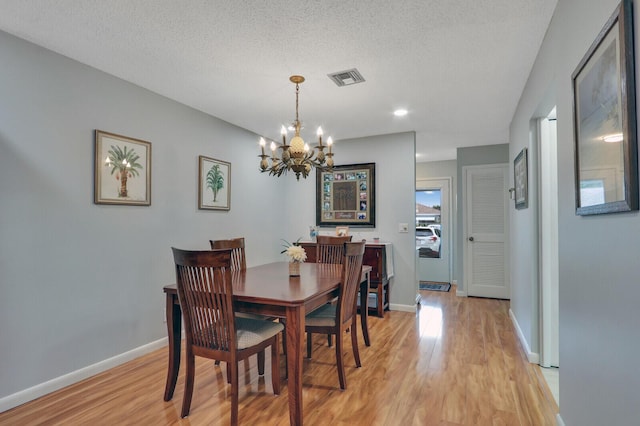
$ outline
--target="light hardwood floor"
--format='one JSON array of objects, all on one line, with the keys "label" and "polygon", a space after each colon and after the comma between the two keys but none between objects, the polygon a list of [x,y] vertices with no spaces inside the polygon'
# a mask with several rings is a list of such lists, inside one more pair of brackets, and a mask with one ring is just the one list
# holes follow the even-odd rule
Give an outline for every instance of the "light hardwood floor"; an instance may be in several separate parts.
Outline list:
[{"label": "light hardwood floor", "polygon": [[[514,425],[531,426],[554,425],[558,409],[538,367],[527,362],[514,332],[508,313],[508,301],[456,297],[454,286],[449,293],[422,291],[421,306],[416,313],[388,312],[384,319],[370,317],[371,347],[365,347],[360,334],[362,367],[356,370],[347,335],[345,339],[347,389],[340,392],[335,364],[335,351],[326,344],[326,336],[314,336],[313,359],[304,361],[303,392],[305,425],[443,425]],[[21,406],[0,414],[0,425],[222,425],[229,424],[230,388],[226,383],[224,367],[214,366],[213,361],[197,359],[195,387],[190,416],[185,419],[179,417],[184,385],[182,368],[173,401],[163,402],[167,357],[165,348]],[[255,358],[247,364],[241,364],[239,420],[243,425],[288,425],[287,387],[283,383],[281,396],[273,396],[268,367],[265,376],[258,377]],[[279,373],[284,375],[284,361]]]}]

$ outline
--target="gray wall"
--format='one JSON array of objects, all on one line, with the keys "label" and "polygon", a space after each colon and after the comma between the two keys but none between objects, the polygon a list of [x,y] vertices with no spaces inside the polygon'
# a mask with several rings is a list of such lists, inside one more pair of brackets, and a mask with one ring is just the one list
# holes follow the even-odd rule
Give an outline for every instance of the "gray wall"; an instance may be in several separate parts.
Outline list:
[{"label": "gray wall", "polygon": [[[335,141],[336,165],[376,162],[376,228],[350,228],[354,240],[378,237],[383,241],[393,243],[395,275],[391,285],[391,303],[402,309],[414,306],[417,287],[415,279],[415,230],[413,225],[415,220],[415,132],[401,133]],[[296,183],[293,179],[289,184],[288,193],[290,199],[288,220],[289,226],[286,238],[296,239],[301,236],[308,240],[309,231],[308,227],[315,223],[315,179],[310,179]],[[409,223],[409,233],[398,233],[399,223]],[[321,233],[334,233],[333,229],[321,228]]]},{"label": "gray wall", "polygon": [[[452,248],[450,251],[452,258],[452,265],[456,265],[457,257],[462,254],[457,252],[456,241],[458,232],[457,223],[457,208],[458,204],[457,179],[457,160],[444,160],[446,161],[424,162],[416,163],[416,181],[423,179],[451,178],[451,215],[452,219],[451,228],[452,242],[451,240]],[[455,268],[453,268],[451,280],[458,280]]]},{"label": "gray wall", "polygon": [[[279,239],[287,233],[279,214],[287,200],[284,181],[258,173],[258,141],[256,135],[21,40],[0,32],[0,290],[0,398],[17,392],[165,337],[163,285],[175,281],[170,246],[207,249],[209,238],[246,235],[248,264],[258,264],[279,259]],[[146,140],[152,142],[152,203],[150,207],[93,205],[94,128]],[[197,209],[197,155],[205,155],[232,162],[231,212],[201,211]]]},{"label": "gray wall", "polygon": [[[136,349],[165,337],[163,286],[175,280],[170,247],[208,249],[208,239],[246,236],[248,266],[282,259],[280,238],[308,237],[308,226],[315,222],[315,177],[298,182],[291,176],[276,178],[258,172],[258,137],[252,133],[14,37],[0,31],[0,267],[0,342],[0,408],[23,398],[24,391]],[[412,226],[408,234],[398,234],[398,223],[414,223],[415,136],[414,132],[336,142],[337,164],[376,162],[377,182],[377,227],[372,230],[354,230],[358,238],[378,237],[393,243],[396,275],[393,282],[392,303],[413,306],[415,292]],[[152,142],[152,203],[150,207],[93,205],[94,129],[99,129]],[[202,211],[197,209],[197,155],[204,155],[232,162],[231,212]]]},{"label": "gray wall", "polygon": [[463,228],[463,216],[465,205],[464,194],[462,188],[463,184],[462,179],[463,179],[462,168],[468,166],[508,163],[509,149],[509,144],[492,145],[462,148],[457,148],[457,194],[459,195],[457,212],[457,216],[454,220],[457,228],[456,238],[454,244],[454,250],[457,254],[454,258],[454,275],[458,280],[458,291],[466,293],[467,290],[464,284],[463,246],[465,237],[462,232]]},{"label": "gray wall", "polygon": [[[638,424],[638,392],[640,381],[637,356],[640,351],[640,340],[638,336],[640,288],[638,281],[640,267],[637,260],[640,249],[640,218],[638,212],[582,217],[575,215],[574,144],[572,125],[572,104],[571,75],[617,5],[618,0],[559,0],[554,16],[510,127],[510,159],[530,143],[530,121],[547,113],[553,105],[557,105],[559,214],[560,364],[560,414],[565,424],[586,426]],[[538,293],[537,282],[532,282],[529,273],[523,272],[512,277],[512,309],[529,342],[538,338],[530,332],[538,319],[532,306]],[[527,230],[532,224],[532,213],[522,214],[512,214],[512,267],[526,264],[534,254],[535,244]],[[636,24],[635,57],[639,57],[640,42],[637,29],[640,16],[637,1],[633,19]],[[636,81],[640,81],[638,64],[636,60]]]}]

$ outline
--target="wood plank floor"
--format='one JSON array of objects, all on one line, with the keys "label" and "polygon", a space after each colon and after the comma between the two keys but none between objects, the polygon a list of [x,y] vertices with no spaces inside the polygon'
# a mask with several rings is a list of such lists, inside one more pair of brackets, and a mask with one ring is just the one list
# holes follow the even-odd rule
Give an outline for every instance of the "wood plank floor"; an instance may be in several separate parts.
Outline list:
[{"label": "wood plank floor", "polygon": [[[326,345],[326,336],[314,336],[313,359],[304,361],[303,392],[305,425],[443,425],[480,425],[531,426],[554,425],[558,408],[537,366],[528,363],[518,341],[508,314],[509,301],[457,297],[453,286],[450,292],[421,291],[422,301],[416,313],[389,312],[384,319],[370,317],[371,347],[365,347],[359,335],[362,368],[355,369],[349,338],[345,336],[347,390],[339,390],[334,350]],[[182,369],[172,402],[163,402],[167,357],[166,347],[71,386],[0,414],[0,425],[229,425],[230,389],[226,382],[224,369],[207,360],[197,359],[195,387],[190,416],[184,420],[179,418],[184,382]],[[288,425],[287,387],[283,382],[281,395],[274,397],[270,383],[269,359],[264,377],[257,376],[256,361],[241,364],[239,419],[243,425]],[[284,376],[284,361],[279,373]]]}]

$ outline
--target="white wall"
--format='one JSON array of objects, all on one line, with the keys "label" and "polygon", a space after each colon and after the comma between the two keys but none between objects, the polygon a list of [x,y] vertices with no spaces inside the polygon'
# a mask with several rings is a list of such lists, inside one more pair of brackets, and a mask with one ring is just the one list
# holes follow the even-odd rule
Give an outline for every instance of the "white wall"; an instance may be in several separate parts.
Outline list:
[{"label": "white wall", "polygon": [[[165,337],[163,286],[175,280],[170,247],[207,249],[209,239],[246,235],[248,264],[258,264],[279,259],[279,238],[286,233],[279,215],[287,200],[284,181],[258,173],[258,139],[254,134],[21,40],[0,31],[0,233],[0,387],[1,398]],[[152,203],[150,207],[93,205],[94,128],[146,140],[152,143]],[[197,209],[197,155],[204,155],[232,162],[231,212],[201,211]]]},{"label": "white wall", "polygon": [[[605,424],[629,425],[638,423],[638,390],[640,383],[637,355],[640,351],[640,340],[638,336],[640,288],[638,281],[640,267],[637,260],[640,249],[640,218],[638,212],[583,217],[575,215],[574,143],[572,127],[572,105],[571,74],[618,4],[618,0],[559,0],[554,16],[510,127],[510,160],[529,143],[530,120],[544,115],[557,104],[558,166],[560,329],[560,415],[566,425],[597,426]],[[512,309],[528,342],[536,341],[535,325],[538,321],[534,298],[538,295],[537,282],[533,282],[529,273],[518,268],[531,262],[535,243],[528,230],[532,225],[532,212],[525,213],[521,210],[512,214]],[[640,16],[636,3],[634,18],[636,24],[635,57],[639,57],[640,41],[636,32]],[[636,81],[640,81],[638,67],[636,63]]]},{"label": "white wall", "polygon": [[[335,141],[336,165],[364,163],[376,163],[376,228],[350,228],[354,240],[377,238],[393,244],[395,274],[391,287],[391,303],[408,307],[414,306],[417,287],[415,280],[415,231],[413,225],[415,221],[415,133],[402,133]],[[284,238],[297,239],[298,237],[309,238],[309,225],[315,224],[315,178],[311,178],[297,182],[289,178],[288,187],[289,204],[287,222],[289,226],[287,234]],[[398,233],[398,223],[409,223],[409,233]],[[321,233],[335,233],[333,228],[321,228]]]}]

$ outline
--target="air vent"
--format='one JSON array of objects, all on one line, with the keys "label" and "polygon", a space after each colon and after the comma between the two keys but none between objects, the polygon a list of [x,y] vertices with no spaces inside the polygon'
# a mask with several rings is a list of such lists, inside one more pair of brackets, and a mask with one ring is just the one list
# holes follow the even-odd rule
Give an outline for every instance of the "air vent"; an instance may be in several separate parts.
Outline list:
[{"label": "air vent", "polygon": [[351,85],[358,83],[364,82],[365,80],[356,68],[353,69],[334,73],[328,75],[339,87]]}]

